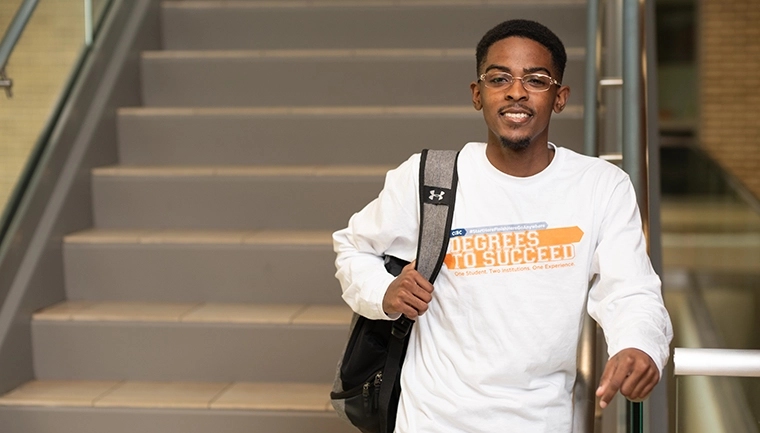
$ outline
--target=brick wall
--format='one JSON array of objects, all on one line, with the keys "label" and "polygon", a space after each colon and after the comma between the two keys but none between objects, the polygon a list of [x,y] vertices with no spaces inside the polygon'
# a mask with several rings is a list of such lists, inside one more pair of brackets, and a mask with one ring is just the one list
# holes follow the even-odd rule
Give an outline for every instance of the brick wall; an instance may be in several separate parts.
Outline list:
[{"label": "brick wall", "polygon": [[749,189],[756,197],[760,198],[760,0],[701,0],[699,15],[700,23],[699,64],[701,76],[699,89],[701,144],[710,155]]}]

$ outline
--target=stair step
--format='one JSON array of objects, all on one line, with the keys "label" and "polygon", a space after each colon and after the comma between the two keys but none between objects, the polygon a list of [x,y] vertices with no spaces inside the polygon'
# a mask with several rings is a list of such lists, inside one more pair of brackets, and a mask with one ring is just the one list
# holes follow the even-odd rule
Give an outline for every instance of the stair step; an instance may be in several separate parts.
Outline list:
[{"label": "stair step", "polygon": [[[300,51],[172,52],[147,52],[142,55],[142,100],[146,106],[162,107],[279,106],[412,105],[458,105],[468,103],[471,99],[469,85],[475,79],[474,48],[468,50],[428,50]],[[570,103],[581,104],[584,81],[585,61],[582,49],[572,48],[570,53],[563,83],[578,91],[578,95],[571,95]]]},{"label": "stair step", "polygon": [[352,311],[345,305],[266,304],[256,304],[188,303],[107,301],[65,301],[37,312],[32,316],[35,321],[128,321],[192,323],[226,323],[284,325],[350,325]]},{"label": "stair step", "polygon": [[69,300],[246,303],[292,303],[342,305],[340,286],[334,276],[334,255],[330,231],[225,231],[155,230],[129,229],[121,230],[90,229],[65,236],[63,248],[67,296]]},{"label": "stair step", "polygon": [[[67,301],[34,313],[32,324],[32,343],[35,355],[34,366],[37,379],[88,380],[209,381],[326,381],[331,380],[344,345],[352,314],[346,305],[184,303],[172,302],[111,302]],[[305,369],[302,360],[308,358],[310,363]]]},{"label": "stair step", "polygon": [[107,381],[75,381],[37,380],[28,382],[0,397],[0,406],[88,407],[99,408],[185,409],[284,411],[329,412],[334,411],[328,399],[332,384],[303,383],[187,382]]},{"label": "stair step", "polygon": [[[396,165],[423,148],[458,149],[468,141],[485,141],[487,131],[481,112],[475,111],[471,105],[456,106],[299,107],[221,107],[121,108],[118,113],[120,163],[127,165],[168,165],[337,164],[381,164]],[[583,107],[570,105],[560,115],[553,115],[549,138],[558,145],[580,151],[583,141]]]},{"label": "stair step", "polygon": [[93,197],[95,226],[105,228],[130,228],[223,229],[234,230],[257,229],[281,229],[336,230],[345,226],[350,216],[377,196],[382,187],[384,175],[393,166],[341,166],[267,167],[263,166],[213,167],[129,167],[116,166],[94,169],[93,174]]},{"label": "stair step", "polygon": [[163,46],[167,49],[329,48],[413,48],[446,47],[473,48],[487,29],[510,17],[518,17],[539,21],[555,31],[567,45],[584,45],[586,16],[586,0],[548,0],[472,1],[384,1],[308,1],[256,2],[172,1],[163,3],[162,12]]}]

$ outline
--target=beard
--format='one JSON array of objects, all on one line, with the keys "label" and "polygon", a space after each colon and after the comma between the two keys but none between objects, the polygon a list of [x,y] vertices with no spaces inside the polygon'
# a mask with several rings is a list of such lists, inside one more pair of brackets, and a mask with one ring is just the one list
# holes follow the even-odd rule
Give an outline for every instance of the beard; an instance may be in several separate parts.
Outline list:
[{"label": "beard", "polygon": [[500,136],[501,145],[505,148],[515,151],[521,151],[529,147],[530,143],[530,138],[526,137],[515,140]]}]

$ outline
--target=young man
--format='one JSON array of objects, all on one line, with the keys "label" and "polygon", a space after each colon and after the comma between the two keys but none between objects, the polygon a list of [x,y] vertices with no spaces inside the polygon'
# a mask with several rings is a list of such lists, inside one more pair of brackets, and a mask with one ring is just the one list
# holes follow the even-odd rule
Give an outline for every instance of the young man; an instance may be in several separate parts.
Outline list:
[{"label": "young man", "polygon": [[547,141],[551,113],[563,111],[571,89],[561,85],[566,59],[564,45],[549,29],[532,21],[516,20],[501,23],[486,34],[477,47],[477,80],[470,85],[474,108],[482,111],[488,130],[488,143],[467,143],[458,159],[459,182],[452,231],[445,264],[433,287],[409,264],[396,279],[384,271],[383,254],[413,261],[416,253],[419,219],[417,191],[419,154],[388,173],[381,195],[352,217],[347,228],[334,233],[337,273],[345,301],[358,313],[373,319],[394,319],[403,314],[415,320],[401,376],[402,391],[396,423],[396,433],[451,432],[570,432],[572,428],[571,395],[576,373],[576,349],[585,307],[606,333],[610,356],[597,393],[604,408],[618,390],[629,399],[644,399],[657,383],[668,356],[672,330],[661,296],[660,281],[650,265],[633,188],[625,172],[597,158],[584,157]]}]

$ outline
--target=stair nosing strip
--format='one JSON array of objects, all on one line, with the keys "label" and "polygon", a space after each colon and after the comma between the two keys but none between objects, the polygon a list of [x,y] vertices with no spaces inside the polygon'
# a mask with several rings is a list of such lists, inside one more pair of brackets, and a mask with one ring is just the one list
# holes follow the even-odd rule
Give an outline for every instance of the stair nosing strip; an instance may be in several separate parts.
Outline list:
[{"label": "stair nosing strip", "polygon": [[[303,116],[326,117],[342,116],[353,117],[367,116],[406,117],[429,116],[434,115],[448,118],[453,116],[464,117],[481,118],[482,114],[470,105],[461,106],[419,107],[123,107],[118,109],[118,114],[122,116],[227,116],[235,115],[260,116]],[[583,106],[579,104],[571,104],[566,106],[564,111],[558,116],[577,115],[583,113]]]},{"label": "stair nosing strip", "polygon": [[[165,230],[142,230],[140,235],[133,235],[117,236],[119,229],[103,229],[101,234],[98,229],[90,229],[68,234],[64,238],[64,244],[75,245],[109,245],[116,244],[149,246],[154,245],[181,245],[185,244],[198,245],[285,245],[328,246],[332,248],[331,230],[312,230],[308,231],[282,230],[251,230],[229,231],[229,233],[239,233],[242,238],[242,242],[221,238],[217,240],[192,241],[182,240],[182,236],[178,234],[171,236],[162,237],[161,233]],[[203,234],[209,232],[204,230],[186,230],[187,237],[201,239]],[[124,229],[123,233],[132,233],[132,230]]]},{"label": "stair nosing strip", "polygon": [[186,107],[123,107],[118,109],[118,115],[148,115],[152,116],[171,115],[191,116],[196,115],[231,115],[290,116],[353,116],[382,115],[386,116],[447,115],[461,115],[474,116],[479,114],[472,106],[463,104],[454,106],[374,106],[316,107]]},{"label": "stair nosing strip", "polygon": [[273,178],[332,178],[355,177],[373,177],[382,176],[395,167],[391,165],[343,166],[213,166],[206,167],[168,166],[117,166],[100,167],[92,169],[93,176],[100,177],[111,177],[128,178],[132,177],[147,178],[197,178],[222,177]]},{"label": "stair nosing strip", "polygon": [[419,59],[434,58],[458,58],[472,60],[475,53],[474,49],[464,48],[396,49],[390,48],[388,49],[289,49],[267,50],[256,49],[248,50],[175,50],[143,51],[140,56],[144,59],[275,59],[279,60],[307,58],[312,59],[316,58],[333,59],[366,58],[415,58]]},{"label": "stair nosing strip", "polygon": [[[369,58],[388,59],[429,59],[434,58],[474,60],[475,48],[416,48],[412,49],[394,48],[368,48],[366,49],[275,49],[269,50],[261,49],[189,50],[150,50],[141,52],[141,58],[148,60],[156,59],[161,60],[184,60],[207,59],[217,60],[230,59],[260,59],[264,60],[311,59],[319,58],[328,59],[365,59]],[[585,56],[585,47],[570,46],[565,48],[568,60],[582,60]]]},{"label": "stair nosing strip", "polygon": [[121,387],[127,382],[123,380],[121,381],[120,381],[110,388],[102,393],[102,394],[94,398],[92,402],[92,406],[91,407],[95,408],[98,401],[99,401],[111,394],[116,390]]},{"label": "stair nosing strip", "polygon": [[459,6],[465,7],[482,6],[529,5],[551,6],[558,5],[586,5],[586,0],[455,0],[385,0],[341,1],[319,0],[291,1],[227,1],[223,2],[213,1],[192,0],[188,1],[162,1],[162,8],[167,9],[280,9],[349,8],[364,7],[368,8],[401,7],[417,8],[421,7],[448,6],[454,7]]},{"label": "stair nosing strip", "polygon": [[225,393],[236,383],[234,382],[230,382],[213,397],[210,399],[207,405],[207,409],[212,410],[212,405]]},{"label": "stair nosing strip", "polygon": [[[219,411],[242,410],[247,412],[251,411],[296,412],[316,413],[329,412],[329,401],[325,397],[327,405],[319,410],[313,407],[307,408],[294,404],[294,408],[280,407],[276,409],[268,408],[239,408],[211,407],[235,385],[244,385],[253,382],[199,382],[185,381],[181,382],[155,381],[124,380],[108,382],[116,382],[108,389],[92,399],[89,403],[75,404],[71,402],[61,401],[51,404],[52,403],[31,399],[26,400],[23,404],[13,403],[9,404],[0,402],[0,407],[35,407],[78,408],[96,410],[107,410],[118,408],[136,410],[162,410],[166,409],[187,410],[210,410]],[[222,385],[221,389],[202,406],[190,407],[186,404],[169,403],[152,406],[138,406],[127,404],[121,405],[117,404],[99,405],[100,402],[123,386],[135,383],[141,383],[168,384],[172,383]],[[17,389],[32,382],[58,382],[54,380],[34,380],[25,383],[5,394],[9,394]],[[266,382],[267,385],[277,385],[291,382]],[[329,389],[330,383],[320,383],[319,386]],[[66,382],[79,383],[91,382],[86,380]],[[308,383],[298,383],[305,385],[312,385]]]},{"label": "stair nosing strip", "polygon": [[[163,313],[163,317],[157,314],[141,317],[137,314],[107,317],[107,314],[97,310],[92,313],[91,317],[87,317],[87,312],[75,312],[66,320],[55,318],[47,319],[44,309],[34,314],[33,321],[38,323],[73,324],[107,323],[196,325],[221,325],[275,327],[279,328],[286,327],[293,328],[331,326],[348,326],[350,322],[350,317],[343,321],[334,319],[341,319],[341,314],[350,312],[347,306],[343,306],[344,311],[332,317],[333,321],[326,322],[322,320],[295,322],[303,313],[312,308],[319,307],[338,307],[332,305],[310,304],[221,303],[198,303],[188,310],[180,314],[178,320],[175,312]],[[227,309],[228,319],[214,320],[214,314],[218,319],[220,311],[224,312],[225,307],[240,307],[241,305],[252,309],[245,313],[238,312],[230,316],[231,312]],[[188,315],[205,307],[209,307],[212,311],[211,315],[204,318],[187,319]],[[111,301],[102,301],[96,303],[107,306],[111,311],[118,310],[119,304],[131,304],[131,302]],[[270,308],[281,307],[280,311],[273,316],[266,317],[261,315],[262,308]],[[144,302],[148,304],[159,305],[163,302]],[[56,305],[66,304],[65,301]],[[218,310],[213,312],[214,308]]]}]

